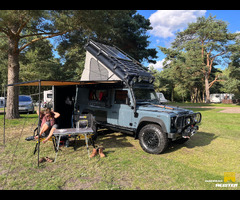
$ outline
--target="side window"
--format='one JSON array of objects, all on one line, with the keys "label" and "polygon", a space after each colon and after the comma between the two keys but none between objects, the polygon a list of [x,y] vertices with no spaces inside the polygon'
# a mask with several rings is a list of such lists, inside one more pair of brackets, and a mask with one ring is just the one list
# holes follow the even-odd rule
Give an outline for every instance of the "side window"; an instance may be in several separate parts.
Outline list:
[{"label": "side window", "polygon": [[109,105],[108,90],[96,89],[92,89],[91,91],[90,89],[89,96],[89,103],[87,103],[91,106],[106,107],[111,106]]},{"label": "side window", "polygon": [[115,92],[115,96],[114,103],[117,104],[127,104],[128,92],[129,91],[123,90],[116,90]]},{"label": "side window", "polygon": [[108,97],[108,91],[106,90],[90,90],[89,96],[89,100],[101,101],[103,102],[107,101]]}]

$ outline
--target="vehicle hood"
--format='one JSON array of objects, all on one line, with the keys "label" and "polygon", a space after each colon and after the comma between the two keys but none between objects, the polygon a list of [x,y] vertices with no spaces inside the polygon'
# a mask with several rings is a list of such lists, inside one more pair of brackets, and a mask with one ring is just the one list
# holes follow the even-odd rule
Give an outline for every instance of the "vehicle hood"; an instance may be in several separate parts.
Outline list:
[{"label": "vehicle hood", "polygon": [[30,105],[33,103],[30,101],[20,101],[19,104],[19,106],[22,106],[27,105],[25,106]]},{"label": "vehicle hood", "polygon": [[189,114],[193,112],[190,110],[177,107],[166,105],[150,104],[146,104],[148,105],[139,105],[137,109],[140,110],[142,110],[152,112],[164,112],[168,113],[183,114]]}]

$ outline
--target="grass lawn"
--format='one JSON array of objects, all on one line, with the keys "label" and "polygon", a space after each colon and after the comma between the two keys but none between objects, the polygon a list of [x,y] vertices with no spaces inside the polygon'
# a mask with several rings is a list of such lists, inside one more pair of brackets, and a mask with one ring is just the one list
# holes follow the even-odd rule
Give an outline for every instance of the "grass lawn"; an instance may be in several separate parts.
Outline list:
[{"label": "grass lawn", "polygon": [[[195,108],[191,110],[202,112],[203,118],[199,132],[184,144],[171,144],[165,153],[158,155],[154,155],[146,153],[140,147],[139,142],[132,137],[119,133],[104,134],[104,130],[98,139],[98,143],[102,143],[105,148],[106,157],[101,159],[98,156],[89,160],[86,149],[84,145],[84,141],[79,141],[78,147],[75,152],[71,146],[68,148],[62,147],[56,163],[42,163],[38,169],[37,164],[37,155],[33,156],[33,150],[35,146],[35,142],[29,142],[25,141],[25,137],[32,135],[32,130],[36,127],[34,124],[37,118],[37,114],[29,115],[26,121],[24,117],[17,120],[7,120],[6,139],[7,147],[0,146],[0,189],[11,189],[15,190],[22,189],[38,189],[43,190],[48,189],[52,190],[65,189],[86,189],[115,190],[128,189],[133,190],[137,189],[170,190],[174,189],[179,190],[183,189],[190,190],[200,189],[215,190],[223,189],[240,190],[240,173],[239,166],[240,154],[239,150],[240,142],[240,114],[220,113],[220,108],[211,109],[209,108]],[[216,183],[206,182],[208,180],[224,180],[224,172],[235,172],[237,188],[223,188],[215,187]],[[40,157],[47,156],[54,158],[54,153],[51,141],[41,145]],[[0,133],[0,143],[2,146],[2,134],[3,130],[1,124]],[[24,123],[26,123],[21,138],[20,136],[22,128]],[[0,115],[0,123],[3,124],[3,115]],[[18,149],[15,148],[19,139]],[[16,155],[13,157],[14,150]]]},{"label": "grass lawn", "polygon": [[193,103],[187,102],[189,103],[185,103],[173,102],[175,103],[169,102],[168,105],[178,106],[182,107],[180,106],[201,106],[210,107],[208,106],[213,107],[233,107],[240,108],[240,105],[232,104],[215,103]]}]

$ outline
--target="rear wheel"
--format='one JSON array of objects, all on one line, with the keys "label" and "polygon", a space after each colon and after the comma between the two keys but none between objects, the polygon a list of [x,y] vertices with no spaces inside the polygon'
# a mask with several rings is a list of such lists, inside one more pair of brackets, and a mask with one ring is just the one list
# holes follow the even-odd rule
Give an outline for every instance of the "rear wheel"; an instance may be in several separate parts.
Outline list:
[{"label": "rear wheel", "polygon": [[159,154],[163,152],[166,148],[168,144],[168,141],[167,136],[162,130],[160,126],[156,124],[148,124],[141,129],[139,133],[139,142],[143,150],[148,153],[155,154]]}]

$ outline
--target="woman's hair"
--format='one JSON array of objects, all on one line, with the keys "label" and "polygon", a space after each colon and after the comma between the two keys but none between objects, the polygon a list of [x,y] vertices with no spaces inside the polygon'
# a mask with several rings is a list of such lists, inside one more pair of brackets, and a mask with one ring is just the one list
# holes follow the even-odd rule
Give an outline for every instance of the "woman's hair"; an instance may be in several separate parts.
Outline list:
[{"label": "woman's hair", "polygon": [[54,118],[54,114],[55,113],[51,112],[51,108],[47,108],[45,112],[46,116],[47,114],[51,117],[49,118]]}]

